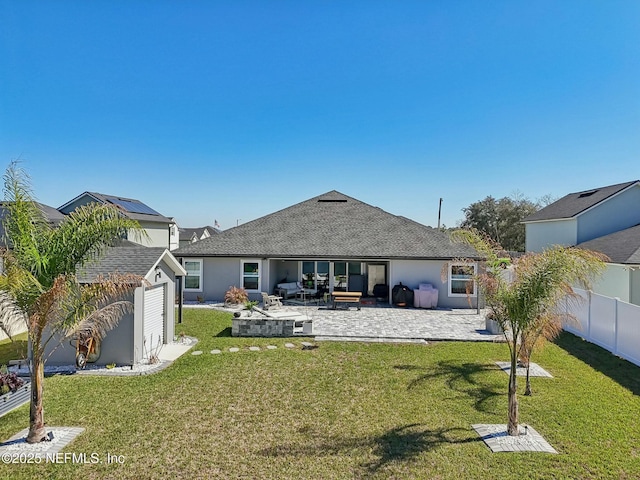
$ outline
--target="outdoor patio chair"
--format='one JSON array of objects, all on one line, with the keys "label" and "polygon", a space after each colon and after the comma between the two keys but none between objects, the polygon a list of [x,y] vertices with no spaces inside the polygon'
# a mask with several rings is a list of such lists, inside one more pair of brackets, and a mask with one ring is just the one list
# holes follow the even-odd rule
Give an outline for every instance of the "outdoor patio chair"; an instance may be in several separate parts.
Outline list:
[{"label": "outdoor patio chair", "polygon": [[265,311],[272,307],[277,308],[282,306],[282,297],[274,295],[270,295],[265,292],[261,292],[262,297],[263,301],[263,307]]}]

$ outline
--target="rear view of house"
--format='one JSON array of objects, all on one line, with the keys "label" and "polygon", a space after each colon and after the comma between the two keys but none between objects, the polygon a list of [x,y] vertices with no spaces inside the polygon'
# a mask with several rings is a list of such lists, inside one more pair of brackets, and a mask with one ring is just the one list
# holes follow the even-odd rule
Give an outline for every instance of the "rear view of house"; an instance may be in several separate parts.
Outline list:
[{"label": "rear view of house", "polygon": [[[172,253],[181,260],[187,274],[184,284],[184,300],[195,300],[199,297],[212,301],[221,300],[230,285],[246,288],[252,299],[261,300],[261,292],[275,292],[279,284],[299,283],[312,292],[358,291],[365,295],[391,297],[393,287],[401,282],[413,289],[428,282],[439,290],[438,306],[462,308],[469,307],[469,296],[476,298],[476,288],[472,276],[478,265],[450,265],[452,260],[463,258],[479,260],[476,252],[468,246],[452,243],[447,234],[404,217],[394,215],[336,191],[326,193],[180,248]],[[442,282],[442,271],[445,264],[449,266]]]}]

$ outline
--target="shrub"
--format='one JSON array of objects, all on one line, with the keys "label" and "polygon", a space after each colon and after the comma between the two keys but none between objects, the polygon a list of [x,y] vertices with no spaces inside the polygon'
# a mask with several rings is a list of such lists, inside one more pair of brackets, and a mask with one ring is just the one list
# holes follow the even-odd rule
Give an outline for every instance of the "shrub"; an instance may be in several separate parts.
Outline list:
[{"label": "shrub", "polygon": [[0,394],[3,394],[11,392],[16,392],[25,382],[14,373],[0,372]]},{"label": "shrub", "polygon": [[224,300],[226,304],[243,304],[248,301],[248,296],[246,290],[242,288],[231,286],[225,294]]}]

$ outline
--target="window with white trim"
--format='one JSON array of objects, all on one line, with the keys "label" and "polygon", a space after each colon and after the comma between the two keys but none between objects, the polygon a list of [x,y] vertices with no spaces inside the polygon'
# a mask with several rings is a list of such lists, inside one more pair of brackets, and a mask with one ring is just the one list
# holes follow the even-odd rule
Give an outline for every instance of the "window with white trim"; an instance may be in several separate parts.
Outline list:
[{"label": "window with white trim", "polygon": [[453,297],[460,297],[467,296],[476,297],[476,284],[475,279],[477,264],[451,264],[449,267],[448,290],[448,296]]},{"label": "window with white trim", "polygon": [[260,278],[260,270],[261,260],[241,260],[241,286],[248,292],[260,292],[260,287],[261,283]]},{"label": "window with white trim", "polygon": [[184,290],[187,291],[202,292],[202,267],[203,263],[202,259],[185,259],[183,262],[183,266],[187,273],[184,279]]}]

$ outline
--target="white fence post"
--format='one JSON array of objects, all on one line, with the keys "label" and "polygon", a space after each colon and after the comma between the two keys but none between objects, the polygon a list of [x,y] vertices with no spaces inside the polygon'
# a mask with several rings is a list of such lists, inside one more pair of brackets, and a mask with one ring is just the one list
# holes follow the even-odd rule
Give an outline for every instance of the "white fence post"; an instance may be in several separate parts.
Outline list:
[{"label": "white fence post", "polygon": [[592,296],[592,292],[593,291],[589,290],[585,293],[587,293],[588,308],[587,309],[587,337],[590,341],[591,339],[591,316]]},{"label": "white fence post", "polygon": [[614,300],[615,300],[614,321],[614,336],[613,353],[617,355],[618,353],[618,333],[619,305],[620,297],[615,297]]}]

